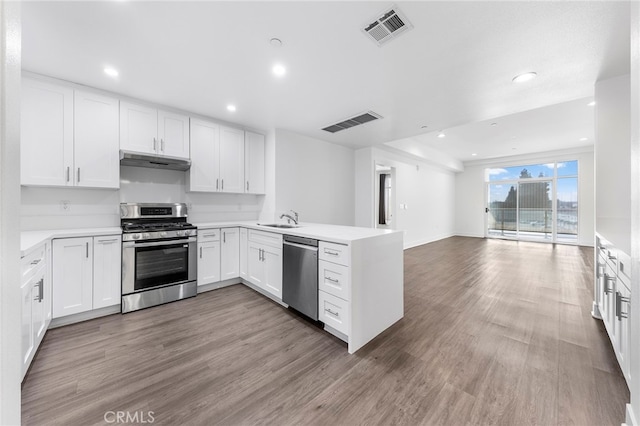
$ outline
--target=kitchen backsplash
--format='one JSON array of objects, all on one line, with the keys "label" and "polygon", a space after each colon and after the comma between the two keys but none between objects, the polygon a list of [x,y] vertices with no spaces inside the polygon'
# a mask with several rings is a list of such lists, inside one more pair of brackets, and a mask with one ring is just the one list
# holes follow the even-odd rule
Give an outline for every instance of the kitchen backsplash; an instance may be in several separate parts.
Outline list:
[{"label": "kitchen backsplash", "polygon": [[119,203],[124,202],[184,202],[190,206],[189,221],[194,223],[243,220],[258,220],[264,200],[264,196],[239,194],[186,193],[185,188],[185,172],[134,167],[120,167],[120,190],[99,189],[22,187],[21,196],[21,231],[48,229],[58,229],[119,226]]}]

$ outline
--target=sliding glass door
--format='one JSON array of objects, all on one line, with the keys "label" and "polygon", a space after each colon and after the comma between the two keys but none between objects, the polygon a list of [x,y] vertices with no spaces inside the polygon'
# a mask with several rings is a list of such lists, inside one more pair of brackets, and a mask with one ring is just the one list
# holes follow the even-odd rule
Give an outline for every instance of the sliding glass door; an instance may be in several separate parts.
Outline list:
[{"label": "sliding glass door", "polygon": [[537,241],[576,243],[578,234],[578,192],[577,161],[532,165],[515,167],[487,169],[486,237],[503,238]]}]

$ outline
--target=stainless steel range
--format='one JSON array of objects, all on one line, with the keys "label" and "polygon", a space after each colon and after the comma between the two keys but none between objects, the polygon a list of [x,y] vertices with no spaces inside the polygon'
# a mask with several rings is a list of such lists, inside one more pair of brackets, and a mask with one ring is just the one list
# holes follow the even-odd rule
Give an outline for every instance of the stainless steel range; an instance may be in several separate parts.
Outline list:
[{"label": "stainless steel range", "polygon": [[197,292],[196,278],[197,274],[197,230],[195,226],[187,222],[187,206],[181,203],[170,204],[166,203],[151,204],[143,203],[122,203],[120,207],[121,215],[121,226],[123,230],[122,259],[122,312],[125,313],[190,297],[196,296]]}]

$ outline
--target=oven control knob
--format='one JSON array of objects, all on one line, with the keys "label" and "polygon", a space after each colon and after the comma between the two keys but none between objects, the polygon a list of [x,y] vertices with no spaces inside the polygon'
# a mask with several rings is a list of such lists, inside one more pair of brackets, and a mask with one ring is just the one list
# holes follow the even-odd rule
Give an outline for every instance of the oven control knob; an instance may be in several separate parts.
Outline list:
[{"label": "oven control knob", "polygon": [[140,239],[141,237],[141,235],[136,233],[137,234],[133,234],[133,239],[136,240]]},{"label": "oven control knob", "polygon": [[185,231],[178,230],[177,232],[176,230],[176,236],[183,236],[185,235]]},{"label": "oven control knob", "polygon": [[163,231],[161,233],[160,231],[160,235],[163,237],[166,237],[167,236],[167,232]]}]

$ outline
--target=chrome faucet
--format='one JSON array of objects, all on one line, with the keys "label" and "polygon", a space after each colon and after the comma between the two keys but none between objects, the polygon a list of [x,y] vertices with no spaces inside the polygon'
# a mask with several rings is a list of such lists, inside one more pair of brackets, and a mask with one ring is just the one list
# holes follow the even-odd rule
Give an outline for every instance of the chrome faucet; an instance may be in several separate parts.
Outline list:
[{"label": "chrome faucet", "polygon": [[288,213],[284,213],[280,216],[280,220],[281,219],[286,217],[288,223],[291,223],[292,220],[296,226],[298,223],[298,213],[292,210],[289,211],[294,214],[292,215]]}]

